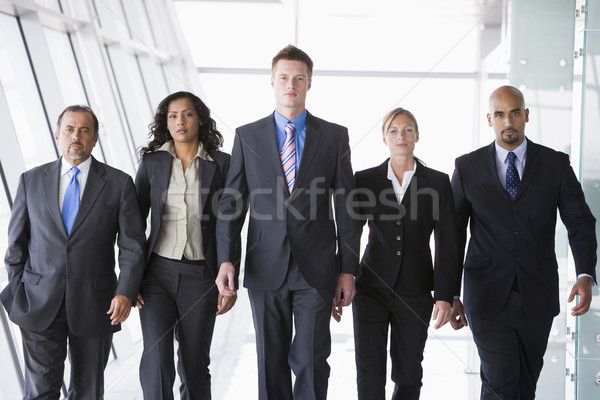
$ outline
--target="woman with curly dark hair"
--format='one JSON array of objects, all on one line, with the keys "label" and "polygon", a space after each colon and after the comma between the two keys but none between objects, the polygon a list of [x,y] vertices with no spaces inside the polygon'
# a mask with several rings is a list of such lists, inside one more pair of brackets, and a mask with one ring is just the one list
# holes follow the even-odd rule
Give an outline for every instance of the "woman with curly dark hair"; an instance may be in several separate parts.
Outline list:
[{"label": "woman with curly dark hair", "polygon": [[215,227],[218,197],[225,184],[230,156],[218,150],[224,141],[209,110],[200,98],[189,92],[177,92],[166,97],[157,108],[149,133],[150,143],[139,151],[141,160],[135,182],[138,194],[138,202],[144,217],[151,213],[151,228],[147,243],[147,265],[138,300],[143,335],[144,349],[140,366],[140,379],[145,399],[173,399],[173,386],[175,377],[173,333],[178,341],[178,370],[181,382],[180,393],[182,399],[211,399],[209,363],[210,348],[216,315],[224,314],[235,304],[236,296],[221,296],[214,283],[217,269]]}]

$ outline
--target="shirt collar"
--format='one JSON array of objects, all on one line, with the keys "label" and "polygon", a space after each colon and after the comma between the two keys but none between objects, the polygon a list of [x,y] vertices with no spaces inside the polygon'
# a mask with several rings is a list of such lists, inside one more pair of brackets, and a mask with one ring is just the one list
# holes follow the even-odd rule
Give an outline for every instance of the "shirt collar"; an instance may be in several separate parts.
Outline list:
[{"label": "shirt collar", "polygon": [[[305,127],[307,114],[306,108],[303,112],[291,121],[296,127],[296,132],[300,131]],[[286,125],[289,120],[283,116],[275,109],[274,116],[275,122],[278,128],[283,132]]]},{"label": "shirt collar", "polygon": [[[172,141],[166,141],[162,146],[157,149],[159,151],[165,151],[172,155],[175,158],[177,158],[175,151],[174,146]],[[202,159],[210,161],[215,161],[210,156],[203,146],[202,142],[199,142],[198,149],[196,157],[202,158]]]},{"label": "shirt collar", "polygon": [[[510,151],[502,147],[495,141],[494,141],[497,157],[500,162],[503,163],[507,160],[508,152]],[[525,139],[517,148],[512,151],[516,155],[518,160],[523,160],[526,152],[527,146],[527,139]]]},{"label": "shirt collar", "polygon": [[[91,166],[92,156],[89,156],[86,160],[77,166],[77,168],[81,171],[79,172],[87,175]],[[61,176],[65,175],[73,166],[67,161],[66,161],[64,157],[61,157]]]},{"label": "shirt collar", "polygon": [[410,182],[410,181],[412,177],[415,173],[417,168],[417,163],[415,159],[414,161],[413,170],[404,172],[403,181],[401,185],[395,174],[391,165],[391,161],[392,160],[388,161],[388,166],[387,177],[390,181],[394,182],[400,186],[404,188],[406,188]]}]

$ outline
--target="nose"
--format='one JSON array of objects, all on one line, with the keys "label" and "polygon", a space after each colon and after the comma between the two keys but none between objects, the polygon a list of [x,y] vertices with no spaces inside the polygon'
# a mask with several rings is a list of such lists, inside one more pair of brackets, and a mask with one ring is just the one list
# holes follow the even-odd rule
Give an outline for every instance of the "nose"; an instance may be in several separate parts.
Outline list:
[{"label": "nose", "polygon": [[184,120],[182,116],[178,116],[177,119],[177,125],[179,126],[183,126],[184,124]]}]

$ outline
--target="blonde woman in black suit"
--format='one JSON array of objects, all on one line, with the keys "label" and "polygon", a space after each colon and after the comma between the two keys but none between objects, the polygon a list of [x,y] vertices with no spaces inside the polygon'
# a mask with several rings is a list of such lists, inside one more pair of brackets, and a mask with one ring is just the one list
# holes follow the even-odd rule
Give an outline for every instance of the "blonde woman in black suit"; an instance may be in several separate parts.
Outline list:
[{"label": "blonde woman in black suit", "polygon": [[[384,399],[385,395],[388,330],[391,326],[390,354],[392,363],[392,379],[395,385],[392,399],[419,399],[423,372],[421,364],[432,309],[436,330],[449,320],[458,271],[455,216],[453,198],[448,175],[426,167],[413,153],[419,134],[417,122],[412,113],[399,107],[391,111],[383,120],[383,141],[389,148],[390,158],[378,166],[355,174],[361,220],[369,225],[369,239],[360,266],[360,272],[357,278],[357,293],[353,305],[358,394],[359,399],[370,400]],[[435,256],[433,261],[429,245],[432,232],[435,239]],[[334,319],[341,317],[334,312]]]},{"label": "blonde woman in black suit", "polygon": [[175,377],[173,335],[178,341],[178,370],[181,380],[180,399],[211,399],[209,363],[210,348],[216,315],[226,313],[235,304],[236,296],[221,296],[214,283],[217,268],[215,231],[218,197],[225,184],[230,156],[217,150],[222,144],[222,137],[206,105],[196,96],[188,92],[177,92],[168,96],[159,104],[152,124],[149,144],[140,151],[141,161],[135,181],[140,208],[144,217],[151,213],[151,230],[147,242],[147,266],[138,301],[144,341],[144,350],[140,365],[140,377],[145,399],[173,399],[173,385]]}]

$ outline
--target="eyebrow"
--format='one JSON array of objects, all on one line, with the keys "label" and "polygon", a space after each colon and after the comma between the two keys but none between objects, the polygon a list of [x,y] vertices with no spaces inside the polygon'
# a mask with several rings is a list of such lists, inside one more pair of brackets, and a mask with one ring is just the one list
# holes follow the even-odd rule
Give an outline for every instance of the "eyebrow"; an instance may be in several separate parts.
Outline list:
[{"label": "eyebrow", "polygon": [[[512,113],[516,111],[522,111],[522,109],[518,108],[514,109],[513,109],[508,112],[511,113]],[[494,111],[494,115],[500,114],[506,112],[504,111]]]},{"label": "eyebrow", "polygon": [[[184,112],[190,110],[195,111],[195,109],[191,107],[190,107],[188,108],[187,108],[183,110],[181,112]],[[176,110],[169,110],[168,113],[175,113],[180,112],[180,111]]]}]

